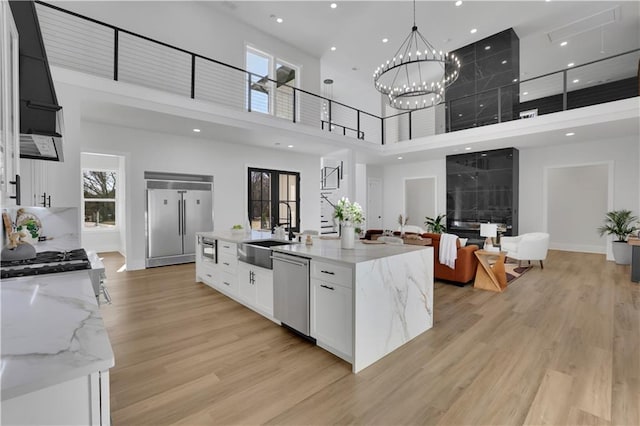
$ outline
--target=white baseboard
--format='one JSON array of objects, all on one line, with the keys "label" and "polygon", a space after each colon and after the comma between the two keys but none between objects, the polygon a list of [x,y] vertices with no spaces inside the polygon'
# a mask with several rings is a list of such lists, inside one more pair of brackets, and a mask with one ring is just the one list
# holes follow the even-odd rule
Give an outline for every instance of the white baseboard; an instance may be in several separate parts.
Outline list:
[{"label": "white baseboard", "polygon": [[143,260],[133,260],[127,259],[126,264],[126,269],[127,271],[140,270],[145,269],[145,261]]},{"label": "white baseboard", "polygon": [[555,243],[551,242],[549,247],[550,249],[563,251],[578,252],[589,253],[602,254],[606,254],[606,246],[589,245],[585,245],[565,243]]}]

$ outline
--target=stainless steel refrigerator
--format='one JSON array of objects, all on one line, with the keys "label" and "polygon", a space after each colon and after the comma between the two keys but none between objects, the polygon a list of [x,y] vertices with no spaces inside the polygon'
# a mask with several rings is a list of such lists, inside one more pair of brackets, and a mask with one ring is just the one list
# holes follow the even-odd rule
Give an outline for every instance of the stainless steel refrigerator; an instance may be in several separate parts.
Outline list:
[{"label": "stainless steel refrigerator", "polygon": [[205,232],[213,230],[213,176],[208,176],[152,172],[145,172],[146,188],[147,255],[146,260],[146,267],[152,267],[191,262],[195,262],[196,240],[195,232]]}]

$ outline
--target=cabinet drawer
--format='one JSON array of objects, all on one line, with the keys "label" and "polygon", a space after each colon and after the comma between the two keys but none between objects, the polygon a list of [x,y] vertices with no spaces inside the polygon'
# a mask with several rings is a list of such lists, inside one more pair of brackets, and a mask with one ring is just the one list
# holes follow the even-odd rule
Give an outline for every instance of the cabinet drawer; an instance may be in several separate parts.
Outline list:
[{"label": "cabinet drawer", "polygon": [[321,280],[337,284],[351,288],[352,286],[352,268],[346,266],[316,261],[315,260],[311,262],[311,278],[315,278]]},{"label": "cabinet drawer", "polygon": [[203,263],[198,270],[198,275],[202,281],[206,284],[210,286],[215,286],[218,284],[217,280],[219,273],[216,267],[206,263]]},{"label": "cabinet drawer", "polygon": [[221,272],[219,281],[217,283],[219,288],[235,296],[238,292],[238,288],[237,275],[226,272]]},{"label": "cabinet drawer", "polygon": [[222,270],[230,273],[234,273],[237,269],[238,261],[236,254],[231,255],[224,253],[219,255],[218,263],[218,267]]},{"label": "cabinet drawer", "polygon": [[218,240],[218,253],[219,255],[226,254],[231,255],[235,257],[237,257],[237,245],[238,244],[225,241]]}]

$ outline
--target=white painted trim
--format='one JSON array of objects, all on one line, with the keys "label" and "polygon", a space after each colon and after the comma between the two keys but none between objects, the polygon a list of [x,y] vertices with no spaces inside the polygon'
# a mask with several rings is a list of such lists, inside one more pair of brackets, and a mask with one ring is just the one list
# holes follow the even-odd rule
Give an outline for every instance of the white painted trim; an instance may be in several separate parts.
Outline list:
[{"label": "white painted trim", "polygon": [[[614,209],[614,160],[607,161],[569,164],[552,165],[550,166],[544,166],[543,170],[542,219],[543,228],[541,232],[548,232],[548,186],[549,182],[548,175],[549,170],[554,169],[594,166],[606,165],[608,170],[607,201],[607,210],[610,211]],[[558,243],[550,243],[550,248],[555,248],[560,250],[593,253],[602,253],[602,249],[595,246]],[[611,238],[607,238],[606,249],[606,260],[613,260],[613,255],[612,251]]]}]

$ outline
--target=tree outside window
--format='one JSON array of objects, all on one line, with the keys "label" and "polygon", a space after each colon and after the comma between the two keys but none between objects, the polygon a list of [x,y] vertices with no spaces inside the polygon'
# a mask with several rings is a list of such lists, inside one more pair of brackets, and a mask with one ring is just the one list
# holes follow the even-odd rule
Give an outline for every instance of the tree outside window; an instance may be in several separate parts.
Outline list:
[{"label": "tree outside window", "polygon": [[83,193],[84,215],[84,228],[111,229],[117,226],[116,216],[117,196],[116,192],[117,184],[117,173],[114,171],[105,171],[83,170]]}]

